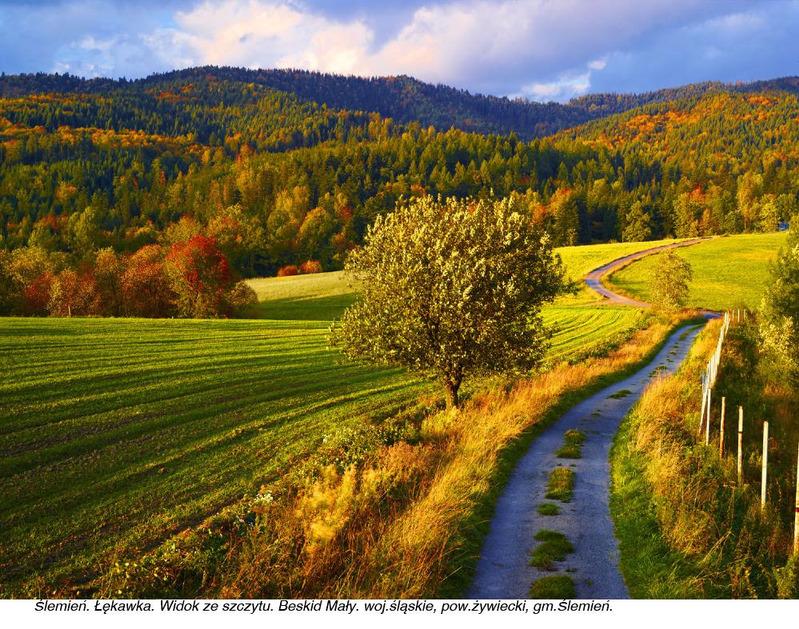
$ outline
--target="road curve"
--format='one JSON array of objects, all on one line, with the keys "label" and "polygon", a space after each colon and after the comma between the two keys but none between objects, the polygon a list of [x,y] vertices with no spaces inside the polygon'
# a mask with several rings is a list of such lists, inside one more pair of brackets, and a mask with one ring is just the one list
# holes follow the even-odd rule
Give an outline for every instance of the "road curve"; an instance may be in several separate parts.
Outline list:
[{"label": "road curve", "polygon": [[703,239],[698,238],[650,248],[617,259],[595,269],[585,276],[584,281],[589,287],[603,297],[615,303],[640,308],[649,308],[651,304],[616,293],[607,288],[602,282],[603,278],[625,266],[643,257],[668,249],[689,246],[699,242]]},{"label": "road curve", "polygon": [[[609,508],[610,469],[609,451],[618,427],[653,378],[675,371],[686,356],[702,325],[683,325],[672,333],[653,361],[619,383],[607,387],[571,408],[538,436],[517,464],[497,502],[488,533],[484,541],[474,578],[468,594],[472,598],[526,598],[534,580],[552,573],[530,566],[529,559],[536,546],[535,534],[543,528],[562,532],[574,546],[574,551],[558,564],[558,572],[573,577],[577,598],[613,599],[627,598],[629,593],[619,568],[619,552]],[[651,248],[617,259],[594,270],[585,277],[586,285],[614,303],[644,308],[651,304],[614,293],[602,285],[602,278],[635,260],[666,249],[693,245],[701,238]],[[545,499],[549,473],[557,466],[569,466],[575,474],[573,499],[567,504]],[[559,459],[555,454],[562,442],[564,433],[573,428],[585,434],[581,459]],[[560,514],[552,516],[539,514],[538,506],[546,502],[559,504]]]},{"label": "road curve", "polygon": [[[526,598],[531,585],[537,578],[554,574],[529,565],[529,558],[537,543],[533,537],[541,528],[565,533],[575,550],[556,566],[559,574],[570,574],[574,582],[577,598],[610,599],[629,598],[629,593],[618,566],[619,552],[609,508],[610,465],[609,450],[619,425],[654,377],[673,372],[686,356],[702,325],[685,325],[673,332],[654,360],[631,376],[598,392],[573,407],[540,434],[517,464],[496,505],[495,513],[483,545],[475,576],[468,594],[470,598]],[[549,473],[557,466],[569,466],[574,472],[574,491],[571,502],[563,503],[545,498]],[[581,459],[559,459],[555,453],[562,443],[564,432],[575,428],[585,434]],[[540,515],[538,505],[551,502],[559,506],[560,514],[553,516]]]}]

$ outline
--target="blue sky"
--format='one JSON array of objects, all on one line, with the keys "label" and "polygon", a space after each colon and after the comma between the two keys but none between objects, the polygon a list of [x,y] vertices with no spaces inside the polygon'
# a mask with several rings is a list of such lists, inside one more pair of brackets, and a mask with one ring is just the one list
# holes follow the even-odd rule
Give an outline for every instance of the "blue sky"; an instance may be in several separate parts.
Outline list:
[{"label": "blue sky", "polygon": [[254,67],[296,67],[364,76],[402,74],[484,93],[560,101],[589,92],[642,91],[706,80],[743,81],[799,74],[799,0],[449,0],[381,0],[156,0],[0,0],[0,70],[9,73],[43,71],[68,72],[84,76],[139,77],[155,72],[206,64]]}]

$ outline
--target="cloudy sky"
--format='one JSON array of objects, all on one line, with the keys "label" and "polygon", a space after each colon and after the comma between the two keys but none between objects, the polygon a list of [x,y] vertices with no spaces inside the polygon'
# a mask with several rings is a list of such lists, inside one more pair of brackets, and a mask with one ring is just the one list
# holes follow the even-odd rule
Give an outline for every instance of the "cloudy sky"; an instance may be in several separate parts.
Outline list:
[{"label": "cloudy sky", "polygon": [[9,72],[59,71],[85,76],[140,77],[155,72],[206,64],[253,67],[291,67],[358,75],[408,74],[429,82],[444,83],[476,92],[560,101],[589,92],[647,90],[705,80],[743,81],[799,74],[799,0],[379,0],[0,0],[0,71]]}]

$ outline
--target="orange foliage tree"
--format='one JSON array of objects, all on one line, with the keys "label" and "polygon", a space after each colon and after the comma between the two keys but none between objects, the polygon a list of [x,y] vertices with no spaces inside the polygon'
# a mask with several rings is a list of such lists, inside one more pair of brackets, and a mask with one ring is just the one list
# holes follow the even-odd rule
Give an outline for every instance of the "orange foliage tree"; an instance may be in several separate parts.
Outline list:
[{"label": "orange foliage tree", "polygon": [[173,244],[166,258],[166,270],[176,297],[177,312],[180,316],[201,318],[228,314],[227,294],[233,283],[233,278],[227,259],[219,248],[216,239],[201,235],[196,235],[185,242]]},{"label": "orange foliage tree", "polygon": [[147,245],[137,251],[129,258],[121,279],[121,290],[126,314],[130,316],[153,317],[164,317],[173,315],[175,311],[175,296],[165,272],[164,255],[163,247],[156,245]]}]

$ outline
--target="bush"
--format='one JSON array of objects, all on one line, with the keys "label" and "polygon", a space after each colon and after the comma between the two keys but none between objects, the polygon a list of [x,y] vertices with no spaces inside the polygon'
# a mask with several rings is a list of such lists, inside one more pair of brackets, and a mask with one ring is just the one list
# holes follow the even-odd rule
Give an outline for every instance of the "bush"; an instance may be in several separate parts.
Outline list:
[{"label": "bush", "polygon": [[240,311],[258,303],[258,296],[254,289],[244,281],[239,281],[233,286],[228,295],[228,303],[233,311]]},{"label": "bush", "polygon": [[296,265],[287,265],[280,268],[277,273],[277,277],[284,277],[297,275],[300,271]]},{"label": "bush", "polygon": [[316,260],[307,260],[300,265],[299,270],[300,274],[306,274],[319,273],[323,271],[322,266],[320,262]]}]

